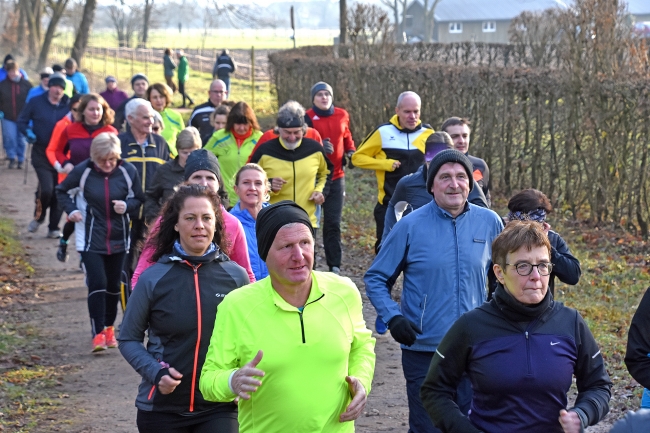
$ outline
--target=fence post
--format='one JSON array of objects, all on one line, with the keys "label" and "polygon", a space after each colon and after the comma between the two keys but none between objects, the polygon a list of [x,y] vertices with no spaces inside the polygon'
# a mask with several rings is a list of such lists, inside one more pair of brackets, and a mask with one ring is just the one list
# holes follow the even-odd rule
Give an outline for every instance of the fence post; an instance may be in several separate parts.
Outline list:
[{"label": "fence post", "polygon": [[107,75],[107,56],[108,48],[105,47],[104,50],[104,69],[103,67],[104,77],[108,76]]},{"label": "fence post", "polygon": [[253,45],[251,48],[251,105],[253,110],[255,110],[255,50]]},{"label": "fence post", "polygon": [[115,49],[114,62],[115,76],[119,83],[118,63],[119,50],[119,46]]},{"label": "fence post", "polygon": [[131,51],[131,76],[135,75],[134,67],[135,57],[135,52],[132,48]]},{"label": "fence post", "polygon": [[144,49],[143,50],[144,59],[145,65],[145,75],[149,76],[149,72],[148,68],[149,62],[148,50]]}]

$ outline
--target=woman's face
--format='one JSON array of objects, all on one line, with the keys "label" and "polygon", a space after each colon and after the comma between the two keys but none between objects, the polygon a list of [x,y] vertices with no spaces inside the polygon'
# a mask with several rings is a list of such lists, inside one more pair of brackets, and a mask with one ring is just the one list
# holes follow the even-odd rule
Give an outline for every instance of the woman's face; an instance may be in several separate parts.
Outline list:
[{"label": "woman's face", "polygon": [[187,159],[192,152],[198,148],[191,148],[189,149],[178,149],[178,157],[177,155],[179,165],[182,167],[185,167]]},{"label": "woman's face", "polygon": [[533,247],[529,252],[526,246],[523,246],[514,252],[506,255],[506,264],[504,269],[498,264],[494,264],[494,271],[498,280],[515,299],[524,304],[532,305],[541,302],[545,296],[548,289],[549,275],[544,276],[540,275],[538,266],[532,267],[532,272],[526,276],[519,275],[516,268],[517,264],[526,263],[534,265],[538,265],[543,263],[550,264],[549,252],[544,246]]},{"label": "woman's face", "polygon": [[166,107],[167,103],[165,96],[160,93],[155,89],[151,89],[150,97],[150,101],[152,105],[152,106],[156,111],[161,112]]},{"label": "woman's face", "polygon": [[243,135],[247,133],[250,129],[250,124],[246,123],[247,124],[243,124],[235,123],[233,127],[234,132],[240,135]]},{"label": "woman's face", "polygon": [[95,161],[95,165],[99,168],[99,170],[105,173],[111,173],[115,168],[119,159],[120,155],[112,153]]},{"label": "woman's face", "polygon": [[268,193],[268,183],[266,179],[266,176],[257,170],[249,169],[240,173],[238,184],[234,186],[234,191],[238,196],[242,204],[249,206],[255,207],[261,204]]},{"label": "woman's face", "polygon": [[205,197],[188,197],[185,201],[179,213],[178,221],[174,228],[179,234],[179,241],[184,250],[191,256],[201,256],[206,252],[214,236],[216,218],[214,209],[210,201]]},{"label": "woman's face", "polygon": [[214,129],[215,131],[221,129],[225,128],[225,127],[227,120],[227,116],[225,115],[215,115],[214,121],[213,123]]},{"label": "woman's face", "polygon": [[84,122],[88,125],[98,125],[103,117],[103,108],[101,104],[94,100],[90,100],[86,106],[83,113],[84,118]]}]

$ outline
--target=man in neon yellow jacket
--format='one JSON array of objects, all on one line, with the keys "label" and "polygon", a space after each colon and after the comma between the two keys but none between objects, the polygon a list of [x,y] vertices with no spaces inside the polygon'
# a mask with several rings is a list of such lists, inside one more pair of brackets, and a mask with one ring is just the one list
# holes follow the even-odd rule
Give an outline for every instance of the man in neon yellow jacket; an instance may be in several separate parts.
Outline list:
[{"label": "man in neon yellow jacket", "polygon": [[231,401],[238,397],[240,433],[320,432],[345,433],[354,432],[354,422],[363,412],[371,384],[375,366],[374,339],[364,323],[360,294],[352,281],[334,274],[312,271],[314,255],[313,229],[308,214],[294,202],[282,201],[262,209],[258,215],[256,230],[259,254],[269,267],[269,277],[228,294],[220,304],[209,348],[200,378],[200,389],[205,399],[211,401]]}]

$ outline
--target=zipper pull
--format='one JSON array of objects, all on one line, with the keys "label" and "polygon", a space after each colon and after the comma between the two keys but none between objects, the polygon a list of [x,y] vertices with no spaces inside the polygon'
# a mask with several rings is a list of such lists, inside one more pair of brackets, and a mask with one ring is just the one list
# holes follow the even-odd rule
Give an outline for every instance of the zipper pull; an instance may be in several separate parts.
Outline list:
[{"label": "zipper pull", "polygon": [[529,337],[529,334],[527,330],[525,333],[526,340],[527,339],[528,341]]}]

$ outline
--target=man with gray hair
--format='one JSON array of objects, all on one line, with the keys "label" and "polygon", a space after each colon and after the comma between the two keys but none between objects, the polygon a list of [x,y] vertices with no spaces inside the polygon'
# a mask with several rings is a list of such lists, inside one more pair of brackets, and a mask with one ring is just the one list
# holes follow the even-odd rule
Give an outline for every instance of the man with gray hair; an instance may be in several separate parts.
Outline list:
[{"label": "man with gray hair", "polygon": [[[140,176],[142,190],[146,192],[150,187],[157,169],[169,159],[169,146],[162,136],[152,133],[155,112],[149,101],[139,98],[135,98],[126,103],[125,110],[126,118],[129,126],[128,130],[118,135],[121,143],[121,157],[135,166]],[[145,230],[143,206],[132,220],[131,239],[130,248],[125,266],[127,273],[124,282],[131,281],[132,272],[135,268],[138,256],[137,247],[143,238]]]},{"label": "man with gray hair", "polygon": [[415,92],[407,91],[400,94],[398,98],[394,116],[386,123],[381,125],[368,135],[364,141],[359,145],[352,157],[352,162],[355,166],[366,169],[375,170],[378,187],[378,201],[374,210],[374,216],[376,223],[376,236],[375,251],[377,252],[381,243],[387,207],[398,181],[404,176],[415,172],[421,166],[425,148],[426,138],[434,132],[432,128],[420,121],[420,113],[421,99]]},{"label": "man with gray hair", "polygon": [[263,167],[267,174],[271,183],[271,195],[270,202],[275,203],[282,200],[290,200],[296,203],[306,210],[309,215],[314,229],[318,228],[320,206],[324,201],[323,191],[325,187],[327,176],[332,168],[331,163],[326,156],[322,145],[316,141],[303,137],[306,129],[304,108],[295,101],[288,101],[278,111],[277,123],[279,136],[267,142],[252,153],[250,162],[258,164]]}]

